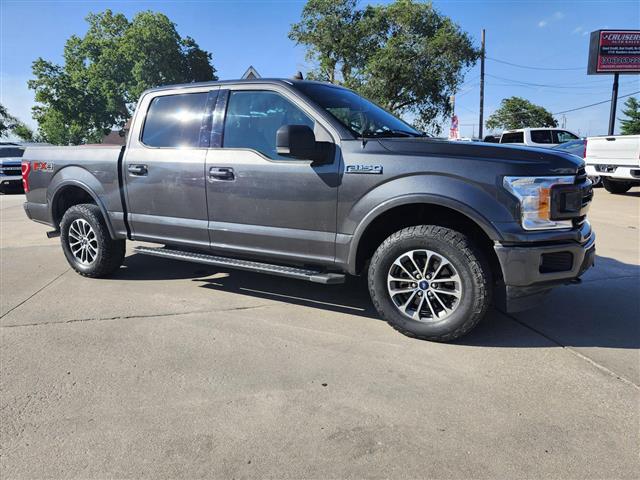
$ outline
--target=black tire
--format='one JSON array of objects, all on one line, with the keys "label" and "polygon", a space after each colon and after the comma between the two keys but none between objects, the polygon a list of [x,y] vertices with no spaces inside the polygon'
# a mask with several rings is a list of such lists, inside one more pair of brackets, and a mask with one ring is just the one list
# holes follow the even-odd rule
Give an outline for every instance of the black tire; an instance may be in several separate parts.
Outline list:
[{"label": "black tire", "polygon": [[[94,204],[80,204],[70,207],[64,214],[60,224],[61,244],[69,265],[78,273],[83,276],[95,278],[108,276],[117,270],[122,263],[125,255],[125,240],[112,240],[102,214],[98,206]],[[88,264],[80,261],[73,253],[71,248],[69,231],[73,222],[80,219],[86,221],[91,227],[95,235],[95,242],[97,246],[97,252],[93,261]]]},{"label": "black tire", "polygon": [[609,179],[610,178],[603,177],[602,182],[605,189],[609,192],[613,194],[619,194],[626,193],[633,185],[629,182],[621,181],[617,181]]},{"label": "black tire", "polygon": [[[490,267],[482,254],[465,235],[452,229],[431,225],[422,225],[405,228],[395,233],[383,242],[372,257],[368,273],[368,287],[374,305],[378,312],[393,328],[406,335],[425,340],[444,342],[455,340],[470,332],[485,315],[491,304],[492,288]],[[401,313],[393,301],[387,289],[387,276],[394,261],[404,253],[421,249],[429,250],[445,257],[457,271],[461,281],[462,295],[457,306],[449,316],[440,320],[424,321],[411,319]]]}]

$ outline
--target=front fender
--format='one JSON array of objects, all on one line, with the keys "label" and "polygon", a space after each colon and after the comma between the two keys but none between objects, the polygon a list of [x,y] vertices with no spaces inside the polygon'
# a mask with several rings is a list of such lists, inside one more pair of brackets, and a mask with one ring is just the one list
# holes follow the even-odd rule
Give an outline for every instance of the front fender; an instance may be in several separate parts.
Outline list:
[{"label": "front fender", "polygon": [[396,207],[413,204],[430,204],[449,208],[467,217],[479,226],[492,241],[503,241],[501,233],[496,224],[514,221],[509,211],[497,198],[497,194],[465,179],[450,176],[421,174],[395,179],[375,187],[354,204],[342,223],[339,230],[344,236],[349,237],[347,262],[349,271],[354,273],[359,243],[370,224],[382,214]]}]

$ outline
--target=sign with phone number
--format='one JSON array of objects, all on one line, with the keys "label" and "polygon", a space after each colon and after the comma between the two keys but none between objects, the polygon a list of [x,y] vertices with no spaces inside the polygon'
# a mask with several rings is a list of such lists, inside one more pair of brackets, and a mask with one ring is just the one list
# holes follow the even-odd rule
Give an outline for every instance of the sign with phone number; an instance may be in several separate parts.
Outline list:
[{"label": "sign with phone number", "polygon": [[591,33],[589,55],[588,74],[619,73],[640,73],[640,30],[600,30]]}]

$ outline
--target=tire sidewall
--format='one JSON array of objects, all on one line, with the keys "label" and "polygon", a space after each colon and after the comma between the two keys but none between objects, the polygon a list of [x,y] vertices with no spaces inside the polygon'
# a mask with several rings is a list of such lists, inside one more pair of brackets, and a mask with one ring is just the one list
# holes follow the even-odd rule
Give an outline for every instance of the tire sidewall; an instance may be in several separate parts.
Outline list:
[{"label": "tire sidewall", "polygon": [[[478,309],[478,296],[481,295],[480,288],[471,269],[468,259],[460,250],[446,240],[429,236],[420,237],[416,236],[402,237],[395,241],[382,246],[374,256],[369,272],[369,286],[371,295],[381,304],[379,309],[387,321],[400,329],[418,336],[429,337],[436,337],[448,335],[462,328],[468,323],[469,319]],[[452,314],[444,319],[433,322],[427,322],[412,320],[401,313],[395,305],[390,296],[387,289],[387,277],[392,264],[401,255],[410,251],[420,249],[430,250],[443,256],[454,266],[461,280],[462,292],[460,303]]]}]

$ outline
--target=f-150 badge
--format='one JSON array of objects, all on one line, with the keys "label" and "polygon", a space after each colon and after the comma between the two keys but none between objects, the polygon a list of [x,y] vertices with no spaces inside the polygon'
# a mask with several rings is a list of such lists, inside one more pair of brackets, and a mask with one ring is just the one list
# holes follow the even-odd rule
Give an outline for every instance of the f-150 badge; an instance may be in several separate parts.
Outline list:
[{"label": "f-150 badge", "polygon": [[346,165],[346,173],[351,174],[383,174],[383,169],[382,165],[367,165],[358,164],[354,165]]}]

